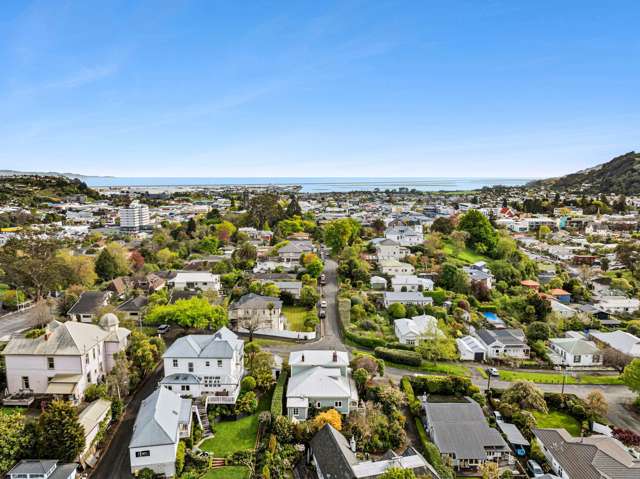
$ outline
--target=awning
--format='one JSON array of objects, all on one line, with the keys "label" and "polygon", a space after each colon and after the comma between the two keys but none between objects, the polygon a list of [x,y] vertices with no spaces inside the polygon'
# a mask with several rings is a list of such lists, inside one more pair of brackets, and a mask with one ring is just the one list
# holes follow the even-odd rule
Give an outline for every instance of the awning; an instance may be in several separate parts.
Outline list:
[{"label": "awning", "polygon": [[66,374],[64,375],[57,375],[51,378],[48,385],[46,390],[46,394],[62,395],[63,394],[73,394],[76,390],[81,377],[80,375],[72,375]]}]

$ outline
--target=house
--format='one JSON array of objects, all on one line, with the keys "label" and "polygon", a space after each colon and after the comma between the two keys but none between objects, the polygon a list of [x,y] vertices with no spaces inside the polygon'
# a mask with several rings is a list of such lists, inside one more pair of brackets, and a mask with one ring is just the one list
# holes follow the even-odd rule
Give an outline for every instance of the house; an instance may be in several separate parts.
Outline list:
[{"label": "house", "polygon": [[423,306],[433,304],[433,298],[424,296],[421,292],[389,292],[385,291],[383,300],[385,308],[388,308],[391,304],[400,303],[407,305],[418,305]]},{"label": "house", "polygon": [[486,360],[487,349],[476,337],[468,335],[461,338],[457,338],[456,341],[461,360],[474,361],[480,362]]},{"label": "house", "polygon": [[17,463],[12,469],[7,472],[5,478],[10,479],[76,479],[78,464],[74,463],[64,464],[59,464],[57,460],[24,459]]},{"label": "house", "polygon": [[381,272],[388,275],[392,276],[400,274],[401,275],[407,275],[414,274],[415,268],[411,265],[407,263],[404,263],[394,259],[389,259],[387,260],[378,261],[378,265]]},{"label": "house", "polygon": [[143,290],[148,293],[152,293],[161,289],[166,285],[166,280],[160,276],[154,273],[149,273],[141,279],[137,279],[135,283],[136,287]]},{"label": "house", "polygon": [[387,288],[387,280],[384,278],[380,276],[372,276],[370,279],[371,288],[375,290],[386,290]]},{"label": "house", "polygon": [[593,340],[601,347],[605,348],[609,347],[633,358],[640,358],[640,339],[634,335],[624,331],[619,330],[611,332],[590,331],[589,338]]},{"label": "house", "polygon": [[111,419],[111,401],[104,399],[97,399],[80,412],[78,420],[84,431],[85,439],[85,445],[79,457],[79,461],[84,465],[95,465],[96,459],[95,455],[96,451],[96,447],[95,440],[99,433],[103,423],[108,423]]},{"label": "house", "polygon": [[290,294],[296,299],[300,298],[301,292],[303,285],[301,281],[286,281],[276,280],[267,282],[271,282],[277,286],[281,292],[285,292]]},{"label": "house", "polygon": [[485,261],[480,261],[468,267],[463,267],[463,270],[467,275],[471,283],[479,283],[488,290],[492,289],[493,285],[493,276],[491,272],[486,265]]},{"label": "house", "polygon": [[492,359],[528,359],[530,356],[530,349],[525,340],[524,332],[520,329],[500,329],[496,330],[483,329],[476,331],[476,337],[483,345],[487,350],[487,358]]},{"label": "house", "polygon": [[568,292],[560,288],[552,288],[548,293],[554,298],[561,303],[566,304],[570,303],[571,301],[571,294]]},{"label": "house", "polygon": [[124,313],[125,319],[139,321],[142,319],[143,311],[147,307],[148,303],[148,299],[143,296],[137,296],[129,299],[124,302],[117,307],[115,311]]},{"label": "house", "polygon": [[554,364],[575,367],[603,366],[603,358],[601,352],[593,342],[578,338],[568,337],[566,338],[551,338],[549,341],[549,346],[552,352],[550,358]]},{"label": "house", "polygon": [[404,292],[427,291],[433,291],[434,283],[431,279],[423,278],[413,275],[396,275],[391,278],[392,289],[396,292]]},{"label": "house", "polygon": [[282,330],[284,327],[284,318],[282,315],[282,301],[278,298],[258,295],[253,293],[250,293],[243,296],[229,306],[229,318],[234,327],[247,329],[251,328],[258,329],[265,329]]},{"label": "house", "polygon": [[552,311],[558,315],[564,318],[570,318],[576,315],[577,313],[576,309],[564,302],[559,301],[554,296],[544,294],[540,294],[540,297],[547,299],[550,305]]},{"label": "house", "polygon": [[291,373],[287,389],[287,414],[290,419],[303,420],[307,419],[310,407],[320,408],[331,407],[345,415],[358,405],[358,396],[356,387],[350,373],[348,353],[343,351],[305,350],[290,353],[289,362]]},{"label": "house", "polygon": [[111,313],[102,317],[98,325],[69,321],[62,323],[55,320],[47,325],[43,334],[37,337],[31,338],[24,335],[14,336],[10,339],[2,353],[5,359],[8,393],[13,394],[23,393],[38,395],[49,395],[69,400],[76,404],[82,400],[86,387],[90,384],[98,384],[115,365],[114,354],[126,349],[130,330],[119,326],[117,317]]},{"label": "house", "polygon": [[403,256],[401,246],[399,242],[389,239],[380,239],[379,241],[375,241],[374,245],[376,256],[378,262],[388,260],[399,260]]},{"label": "house", "polygon": [[422,401],[423,410],[425,414],[424,423],[427,434],[438,448],[445,462],[449,462],[456,470],[477,469],[484,463],[488,461],[499,462],[510,462],[512,458],[507,444],[500,433],[494,428],[489,427],[480,405],[468,396],[459,400],[430,402],[428,398]]},{"label": "house", "polygon": [[628,298],[624,296],[602,296],[595,305],[597,308],[608,313],[615,314],[632,314],[636,312],[640,309],[640,299],[634,298]]},{"label": "house", "polygon": [[107,288],[109,291],[113,292],[116,297],[121,298],[129,291],[132,285],[132,280],[128,277],[124,277],[120,276],[122,277],[117,277],[112,280],[109,284]]},{"label": "house", "polygon": [[444,337],[444,333],[438,328],[438,322],[435,317],[428,315],[419,315],[410,319],[404,318],[394,320],[394,331],[396,336],[401,344],[414,345],[418,344],[422,339],[434,339],[440,337]]},{"label": "house", "polygon": [[420,477],[435,479],[439,479],[437,472],[424,458],[421,454],[411,447],[407,448],[403,454],[399,455],[391,450],[378,460],[360,460],[355,453],[355,440],[348,441],[345,437],[330,424],[326,424],[311,439],[307,453],[307,462],[312,464],[318,477],[328,479],[373,479],[377,478],[390,468],[396,468],[410,470]]},{"label": "house", "polygon": [[132,474],[136,475],[137,472],[145,468],[151,469],[157,474],[167,477],[175,476],[175,463],[179,440],[190,436],[192,419],[192,400],[188,398],[183,398],[177,393],[163,387],[156,390],[142,402],[133,429],[132,437],[129,444],[129,454]]},{"label": "house", "polygon": [[216,275],[205,271],[179,271],[172,277],[168,279],[167,283],[169,287],[179,290],[209,290],[219,292],[221,288],[220,275]]},{"label": "house", "polygon": [[398,243],[402,246],[407,247],[416,246],[422,243],[424,239],[422,231],[422,226],[418,225],[414,227],[406,225],[389,228],[385,232],[385,238],[392,240]]},{"label": "house", "polygon": [[611,437],[603,435],[595,435],[587,437],[573,437],[564,429],[531,429],[536,441],[555,474],[564,479],[601,479],[605,478],[618,479],[636,479],[640,477],[640,460],[633,455],[617,440]]},{"label": "house", "polygon": [[525,287],[531,289],[535,291],[538,291],[540,287],[540,283],[536,281],[532,280],[525,279],[525,280],[520,281],[520,284]]},{"label": "house", "polygon": [[205,396],[205,404],[235,404],[240,391],[240,383],[244,373],[244,342],[235,334],[225,327],[221,327],[214,335],[190,335],[179,338],[167,349],[163,355],[165,378],[160,382],[163,386],[184,396],[198,397]]},{"label": "house", "polygon": [[291,265],[293,264],[297,265],[299,264],[301,255],[315,251],[315,249],[312,242],[307,240],[293,240],[278,249],[278,257],[281,262]]},{"label": "house", "polygon": [[87,291],[82,292],[77,302],[76,301],[66,314],[73,320],[88,323],[92,323],[102,308],[103,308],[107,305],[112,293],[109,291]]}]

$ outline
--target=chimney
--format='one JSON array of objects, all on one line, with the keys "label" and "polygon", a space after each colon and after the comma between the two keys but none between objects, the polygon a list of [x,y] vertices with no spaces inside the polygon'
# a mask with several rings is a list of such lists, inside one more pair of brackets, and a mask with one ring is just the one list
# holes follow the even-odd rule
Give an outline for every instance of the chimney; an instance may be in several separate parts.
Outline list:
[{"label": "chimney", "polygon": [[303,354],[302,352],[301,358],[301,362],[304,362],[305,360],[304,352]]},{"label": "chimney", "polygon": [[333,362],[337,362],[338,358],[337,355],[337,351],[334,350],[333,355]]},{"label": "chimney", "polygon": [[44,340],[47,341],[48,341],[50,334],[48,331],[46,332],[45,332],[44,336]]}]

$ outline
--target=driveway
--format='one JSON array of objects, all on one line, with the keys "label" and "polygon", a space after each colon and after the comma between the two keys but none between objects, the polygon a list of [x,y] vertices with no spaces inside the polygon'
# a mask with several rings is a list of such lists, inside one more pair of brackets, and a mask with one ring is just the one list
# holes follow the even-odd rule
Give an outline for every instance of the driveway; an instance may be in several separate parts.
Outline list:
[{"label": "driveway", "polygon": [[130,479],[134,477],[130,471],[130,464],[128,446],[132,436],[135,420],[142,401],[155,390],[159,381],[163,376],[163,368],[160,367],[155,370],[142,387],[138,389],[124,413],[124,417],[109,446],[95,469],[90,475],[90,479]]}]

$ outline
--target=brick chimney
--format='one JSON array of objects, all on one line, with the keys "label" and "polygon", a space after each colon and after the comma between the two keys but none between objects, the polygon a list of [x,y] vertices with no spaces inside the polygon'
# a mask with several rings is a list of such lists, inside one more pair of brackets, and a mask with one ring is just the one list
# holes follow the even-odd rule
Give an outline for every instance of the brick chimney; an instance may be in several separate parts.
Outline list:
[{"label": "brick chimney", "polygon": [[337,351],[334,350],[333,355],[333,362],[337,362],[338,358],[337,355]]}]

